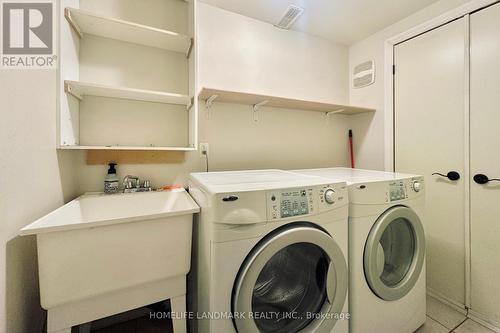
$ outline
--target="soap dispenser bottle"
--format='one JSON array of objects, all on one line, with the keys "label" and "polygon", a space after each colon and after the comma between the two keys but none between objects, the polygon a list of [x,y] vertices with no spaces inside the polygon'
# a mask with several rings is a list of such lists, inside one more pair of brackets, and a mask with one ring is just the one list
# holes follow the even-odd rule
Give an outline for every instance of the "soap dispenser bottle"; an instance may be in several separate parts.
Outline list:
[{"label": "soap dispenser bottle", "polygon": [[104,183],[104,193],[117,193],[119,190],[119,179],[116,173],[116,168],[114,167],[118,164],[114,163],[109,163],[109,168],[106,175]]}]

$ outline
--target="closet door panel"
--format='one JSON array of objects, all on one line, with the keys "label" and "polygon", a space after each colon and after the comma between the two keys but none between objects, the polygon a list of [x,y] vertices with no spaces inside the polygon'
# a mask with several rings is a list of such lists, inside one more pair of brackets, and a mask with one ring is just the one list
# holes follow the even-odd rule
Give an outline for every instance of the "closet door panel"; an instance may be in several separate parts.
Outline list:
[{"label": "closet door panel", "polygon": [[[471,15],[471,120],[471,176],[478,174],[484,174],[491,178],[500,178],[500,3]],[[481,185],[471,180],[471,306],[473,313],[500,327],[500,182],[491,182]]]},{"label": "closet door panel", "polygon": [[[425,225],[427,245],[427,287],[461,307],[465,302],[465,222],[464,218],[465,206],[465,192],[463,176],[465,167],[464,150],[465,143],[464,132],[465,114],[464,99],[465,43],[465,19],[460,19],[395,46],[395,59],[396,71],[394,80],[395,94],[395,171],[425,175],[426,199]],[[452,170],[458,172],[463,177],[456,182],[431,174],[438,172],[445,174]]]}]

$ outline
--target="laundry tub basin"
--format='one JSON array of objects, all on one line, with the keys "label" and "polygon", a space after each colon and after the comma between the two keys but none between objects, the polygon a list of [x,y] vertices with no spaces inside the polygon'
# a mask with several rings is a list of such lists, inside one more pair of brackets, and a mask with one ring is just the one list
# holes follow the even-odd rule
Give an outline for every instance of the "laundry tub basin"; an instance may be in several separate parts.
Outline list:
[{"label": "laundry tub basin", "polygon": [[[109,195],[93,194],[81,196],[21,230],[22,235],[36,234],[37,241],[41,306],[48,310],[57,309],[54,313],[62,313],[61,317],[83,317],[75,321],[91,320],[142,306],[185,293],[186,287],[186,276],[190,269],[192,229],[193,214],[199,212],[199,208],[187,192],[182,189],[169,192],[152,192]],[[87,315],[75,315],[83,311]]]}]

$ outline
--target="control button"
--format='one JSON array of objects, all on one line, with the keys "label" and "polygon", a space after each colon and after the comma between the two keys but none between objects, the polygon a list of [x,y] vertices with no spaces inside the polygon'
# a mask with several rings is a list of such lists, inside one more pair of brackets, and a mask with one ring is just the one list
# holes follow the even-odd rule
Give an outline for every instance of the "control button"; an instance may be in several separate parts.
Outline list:
[{"label": "control button", "polygon": [[419,181],[415,181],[413,182],[413,186],[412,186],[414,191],[416,192],[420,192],[422,185]]},{"label": "control button", "polygon": [[276,199],[275,195],[272,195],[271,200],[273,201],[277,200]]},{"label": "control button", "polygon": [[335,201],[335,192],[331,189],[327,189],[325,192],[324,197],[325,201],[329,204],[333,204]]}]

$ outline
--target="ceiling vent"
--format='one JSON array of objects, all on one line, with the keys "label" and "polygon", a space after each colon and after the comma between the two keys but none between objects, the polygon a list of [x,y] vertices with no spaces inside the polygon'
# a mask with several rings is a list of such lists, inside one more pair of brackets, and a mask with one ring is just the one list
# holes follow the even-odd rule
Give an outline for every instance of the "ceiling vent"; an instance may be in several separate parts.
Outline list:
[{"label": "ceiling vent", "polygon": [[375,82],[375,61],[371,60],[362,63],[354,67],[353,76],[353,88],[360,88],[368,86]]},{"label": "ceiling vent", "polygon": [[284,29],[289,29],[297,19],[304,11],[304,8],[299,7],[294,5],[289,5],[285,13],[278,23],[274,26]]}]

